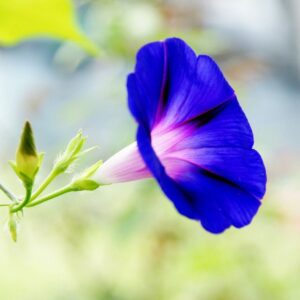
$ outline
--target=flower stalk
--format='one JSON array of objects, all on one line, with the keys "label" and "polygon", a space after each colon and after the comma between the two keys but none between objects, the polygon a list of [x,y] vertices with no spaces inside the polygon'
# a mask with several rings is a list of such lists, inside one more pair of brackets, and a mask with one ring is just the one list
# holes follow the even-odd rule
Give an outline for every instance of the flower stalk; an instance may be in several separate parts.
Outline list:
[{"label": "flower stalk", "polygon": [[15,213],[22,210],[30,201],[32,192],[32,187],[28,187],[26,190],[26,194],[23,201],[15,205],[12,205],[10,209],[11,214],[12,213]]},{"label": "flower stalk", "polygon": [[33,194],[30,201],[32,201],[36,199],[50,184],[57,176],[57,174],[54,169],[50,172],[50,173],[42,183],[39,187]]},{"label": "flower stalk", "polygon": [[30,201],[30,203],[27,203],[26,207],[33,207],[41,204],[45,202],[58,197],[67,193],[75,191],[75,189],[70,185],[67,186],[62,188],[39,199],[35,201]]}]

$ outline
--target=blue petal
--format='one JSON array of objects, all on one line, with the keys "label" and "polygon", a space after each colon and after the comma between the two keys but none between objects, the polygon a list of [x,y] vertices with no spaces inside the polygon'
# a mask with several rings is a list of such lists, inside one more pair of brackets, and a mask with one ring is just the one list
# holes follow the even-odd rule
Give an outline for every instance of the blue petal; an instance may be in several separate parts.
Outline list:
[{"label": "blue petal", "polygon": [[261,202],[256,198],[237,185],[225,180],[222,178],[195,166],[186,163],[186,171],[180,179],[180,184],[182,188],[189,192],[193,199],[197,210],[200,216],[200,221],[204,228],[213,233],[221,233],[231,225],[235,227],[240,228],[249,224],[257,212]]},{"label": "blue petal", "polygon": [[[185,95],[177,96],[175,92],[168,99],[168,104],[165,115],[166,121],[169,124],[174,124],[188,121],[217,107],[234,97],[234,91],[227,82],[218,66],[211,57],[204,55],[198,56],[195,62],[188,58],[185,60],[191,62],[182,65],[176,63],[176,52],[171,57],[171,50],[170,53],[170,70],[173,71],[169,73],[170,80],[179,94],[183,85],[185,88]],[[185,75],[179,80],[179,76],[175,77],[175,73],[174,69],[180,69]],[[183,43],[181,51],[184,52],[183,48],[188,46]],[[191,69],[193,73],[191,76]]]},{"label": "blue petal", "polygon": [[192,121],[187,125],[193,127],[192,134],[178,144],[177,149],[212,147],[229,147],[252,148],[253,144],[253,134],[247,119],[236,98],[233,99],[202,115]]},{"label": "blue petal", "polygon": [[127,83],[129,108],[136,119],[139,123],[148,128],[152,128],[163,119],[169,124],[183,122],[196,117],[212,109],[234,97],[234,92],[225,79],[216,63],[209,56],[201,55],[197,58],[192,49],[182,40],[176,38],[172,38],[162,42],[151,43],[145,46],[138,52],[135,72],[129,75]]},{"label": "blue petal", "polygon": [[225,183],[236,186],[258,199],[260,199],[265,195],[266,181],[266,171],[262,160],[257,151],[253,149],[233,148],[201,148],[197,149],[188,149],[180,151],[176,153],[172,153],[172,157],[176,157],[185,161],[193,164],[210,176],[214,176]]},{"label": "blue petal", "polygon": [[129,107],[131,112],[139,124],[142,124],[146,127],[151,128],[154,122],[160,100],[162,96],[162,92],[166,75],[164,72],[165,70],[165,48],[163,42],[155,42],[146,45],[139,50],[136,59],[137,61],[134,73],[129,75],[127,80],[128,100]]},{"label": "blue petal", "polygon": [[[178,122],[184,120],[186,116],[185,112],[189,94],[190,94],[196,75],[197,57],[193,50],[183,41],[175,38],[165,40],[166,58],[166,70],[167,68],[164,92],[164,96],[160,102],[160,106],[159,121],[162,118],[168,118],[171,113],[175,118],[170,118],[173,124]],[[198,100],[197,106],[201,103]],[[192,108],[196,110],[196,107]]]},{"label": "blue petal", "polygon": [[[184,167],[180,177],[174,180],[167,174],[165,168],[157,157],[151,145],[151,138],[146,128],[139,126],[137,139],[140,152],[147,165],[157,180],[162,189],[168,198],[172,201],[179,212],[189,218],[200,220],[204,228],[213,233],[220,233],[232,225],[239,228],[249,224],[256,213],[260,205],[258,197],[262,197],[264,192],[266,179],[263,165],[260,162],[260,158],[256,157],[258,160],[256,167],[254,162],[245,162],[245,166],[241,167],[238,163],[242,164],[242,159],[247,160],[247,155],[243,156],[239,159],[233,160],[231,165],[228,164],[229,158],[223,169],[215,169],[219,174],[211,172],[208,168],[207,170],[187,161],[180,160]],[[252,180],[255,176],[262,176],[257,178],[260,184],[259,188]],[[210,166],[207,161],[207,167],[213,168],[213,160]],[[250,179],[245,176],[249,171]],[[235,171],[235,167],[242,172]],[[219,162],[216,162],[216,166],[219,166]],[[226,169],[228,173],[222,173]],[[230,178],[223,177],[224,174]],[[218,154],[214,156],[218,159]]]}]

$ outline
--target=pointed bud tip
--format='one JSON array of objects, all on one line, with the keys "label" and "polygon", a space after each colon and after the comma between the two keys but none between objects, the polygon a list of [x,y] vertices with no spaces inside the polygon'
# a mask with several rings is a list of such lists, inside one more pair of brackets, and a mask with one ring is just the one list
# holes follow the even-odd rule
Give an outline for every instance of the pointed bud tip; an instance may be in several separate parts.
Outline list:
[{"label": "pointed bud tip", "polygon": [[21,139],[19,147],[19,151],[24,155],[37,156],[37,152],[34,139],[33,132],[31,125],[29,121],[26,121],[22,132]]},{"label": "pointed bud tip", "polygon": [[16,154],[16,163],[11,165],[19,177],[25,185],[31,185],[32,182],[39,169],[42,159],[42,158],[37,152],[34,139],[33,132],[31,125],[27,120],[24,125],[19,144]]}]

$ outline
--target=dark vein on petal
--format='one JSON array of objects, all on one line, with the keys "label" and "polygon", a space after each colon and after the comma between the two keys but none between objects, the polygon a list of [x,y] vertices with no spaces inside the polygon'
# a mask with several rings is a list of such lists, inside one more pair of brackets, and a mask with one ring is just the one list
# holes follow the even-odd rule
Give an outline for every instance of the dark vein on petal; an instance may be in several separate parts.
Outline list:
[{"label": "dark vein on petal", "polygon": [[160,94],[157,111],[152,128],[154,128],[156,124],[159,120],[159,118],[163,112],[164,100],[166,92],[167,73],[167,64],[168,66],[167,52],[166,41],[162,42],[164,54],[164,57],[163,62],[164,60],[163,71],[162,82]]},{"label": "dark vein on petal", "polygon": [[254,195],[250,192],[233,181],[226,178],[222,176],[215,173],[199,164],[189,160],[190,159],[177,158],[180,160],[184,161],[193,165],[199,168],[201,172],[205,175],[215,179],[221,181],[242,191],[253,197],[258,200],[260,200],[261,199]]}]

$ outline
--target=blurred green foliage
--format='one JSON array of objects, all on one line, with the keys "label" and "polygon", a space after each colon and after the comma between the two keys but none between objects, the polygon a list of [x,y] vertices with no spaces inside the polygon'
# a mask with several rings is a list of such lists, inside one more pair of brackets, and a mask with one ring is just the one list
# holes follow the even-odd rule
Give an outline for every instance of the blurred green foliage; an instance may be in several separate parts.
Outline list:
[{"label": "blurred green foliage", "polygon": [[0,44],[11,46],[25,39],[41,37],[49,37],[62,40],[69,40],[75,42],[92,55],[96,55],[98,51],[97,47],[82,33],[77,24],[75,18],[75,11],[72,2],[69,0],[0,0]]}]

